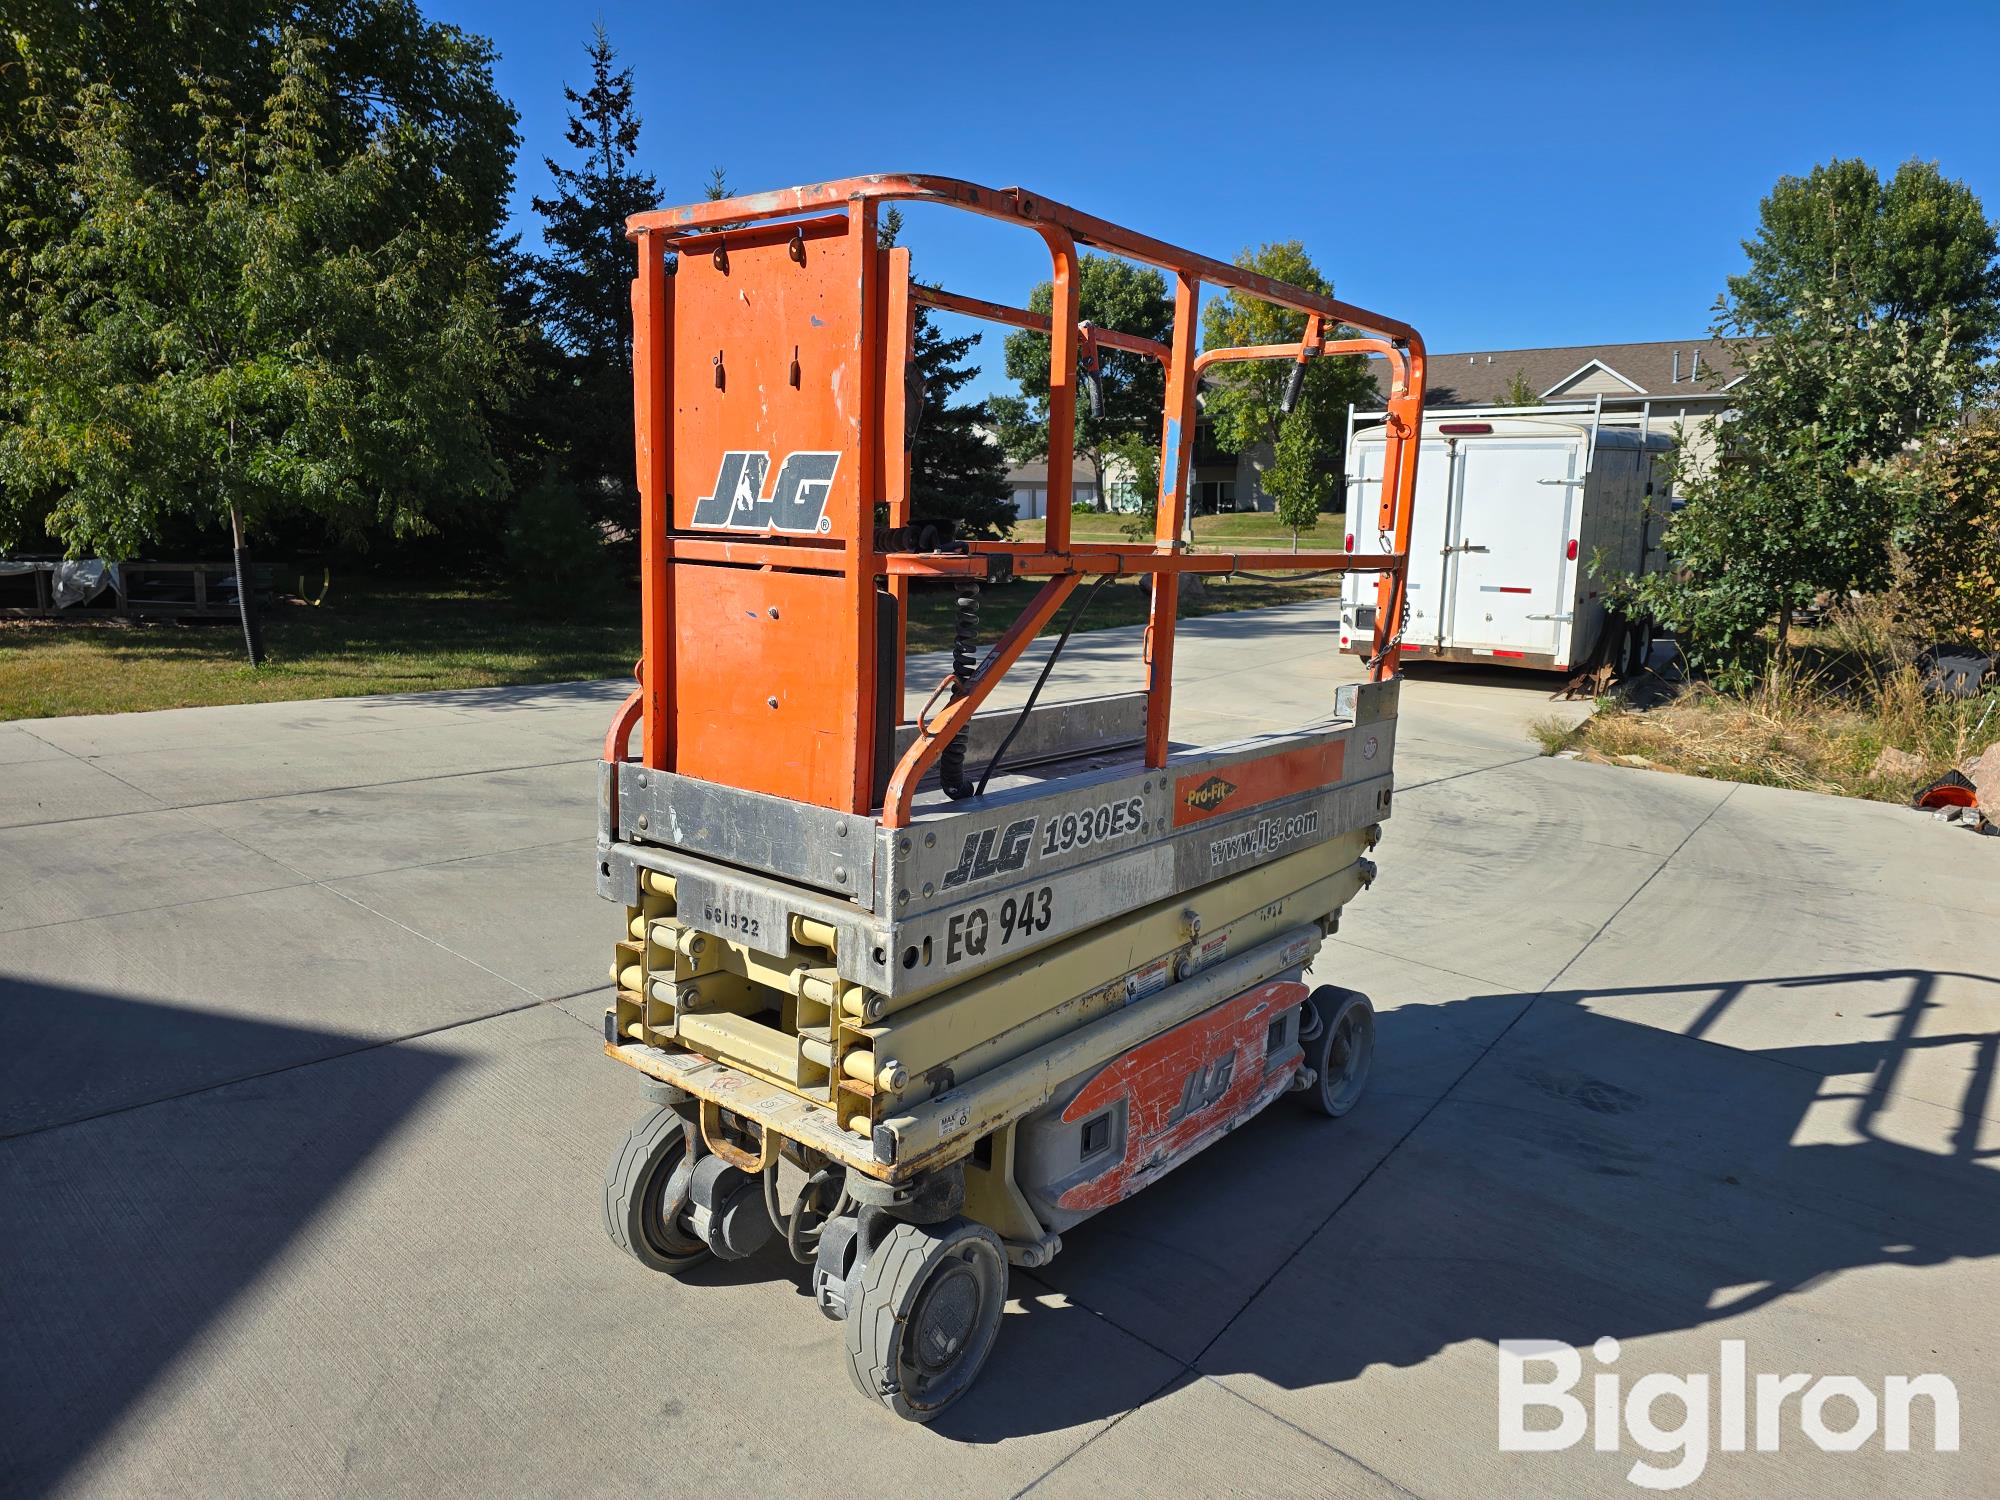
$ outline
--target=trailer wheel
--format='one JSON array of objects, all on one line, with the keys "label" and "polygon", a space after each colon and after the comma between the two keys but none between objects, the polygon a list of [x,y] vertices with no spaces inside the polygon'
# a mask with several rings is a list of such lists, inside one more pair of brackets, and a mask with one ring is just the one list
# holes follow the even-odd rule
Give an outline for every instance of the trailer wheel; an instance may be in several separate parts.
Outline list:
[{"label": "trailer wheel", "polygon": [[1318,1075],[1307,1092],[1307,1102],[1318,1112],[1336,1118],[1346,1115],[1360,1099],[1370,1073],[1375,1040],[1375,1018],[1372,1004],[1364,994],[1325,985],[1314,991],[1305,1003],[1315,1014],[1308,1018],[1307,1062]]},{"label": "trailer wheel", "polygon": [[1622,628],[1616,675],[1622,680],[1632,680],[1645,671],[1651,655],[1652,628],[1649,621],[1641,619],[1626,621]]},{"label": "trailer wheel", "polygon": [[989,1355],[998,1332],[1007,1291],[1008,1261],[994,1231],[960,1217],[930,1227],[898,1222],[855,1270],[848,1286],[843,1338],[847,1367],[857,1389],[908,1421],[928,1422],[969,1389]]},{"label": "trailer wheel", "polygon": [[688,1124],[671,1108],[658,1107],[634,1124],[606,1170],[603,1201],[606,1230],[613,1242],[651,1269],[677,1275],[691,1269],[711,1253],[686,1224],[693,1163],[688,1152]]}]

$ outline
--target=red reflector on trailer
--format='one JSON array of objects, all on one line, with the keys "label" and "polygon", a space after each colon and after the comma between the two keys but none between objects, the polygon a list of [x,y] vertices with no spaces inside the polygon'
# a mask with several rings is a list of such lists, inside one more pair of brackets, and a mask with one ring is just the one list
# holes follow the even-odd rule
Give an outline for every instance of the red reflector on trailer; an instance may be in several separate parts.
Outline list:
[{"label": "red reflector on trailer", "polygon": [[1481,435],[1493,433],[1493,425],[1489,422],[1440,423],[1438,430],[1442,435]]},{"label": "red reflector on trailer", "polygon": [[1532,588],[1523,586],[1500,586],[1497,591],[1506,594],[1532,594]]},{"label": "red reflector on trailer", "polygon": [[1566,558],[1569,560],[1575,560],[1578,555],[1578,542],[1575,538],[1568,541],[1566,548]]},{"label": "red reflector on trailer", "polygon": [[1492,654],[1498,657],[1502,657],[1519,659],[1525,657],[1526,653],[1519,651],[1514,651],[1495,649]]},{"label": "red reflector on trailer", "polygon": [[1351,553],[1354,549],[1355,543],[1355,533],[1347,533],[1345,537],[1345,550]]}]

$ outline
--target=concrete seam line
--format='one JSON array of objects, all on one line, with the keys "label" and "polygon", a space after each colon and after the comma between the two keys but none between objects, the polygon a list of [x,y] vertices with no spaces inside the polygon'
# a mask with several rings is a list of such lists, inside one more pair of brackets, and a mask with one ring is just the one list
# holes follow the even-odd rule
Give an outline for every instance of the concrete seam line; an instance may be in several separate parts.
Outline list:
[{"label": "concrete seam line", "polygon": [[315,883],[330,884],[363,880],[413,870],[441,869],[454,864],[569,846],[594,848],[586,834],[526,845],[511,846],[429,861],[420,861],[315,878]]},{"label": "concrete seam line", "polygon": [[369,1042],[319,1056],[243,1074],[24,1129],[0,1134],[0,1142],[14,1141],[168,1103],[398,1045],[535,1009],[543,1002],[533,1001]]},{"label": "concrete seam line", "polygon": [[386,914],[355,897],[339,890],[324,882],[314,882],[336,896],[426,942],[532,998],[537,1003],[545,1003],[536,992],[444,943]]},{"label": "concrete seam line", "polygon": [[1537,753],[1431,779],[1395,788],[1396,793],[1401,794],[1487,772],[1529,763],[1547,758]]},{"label": "concrete seam line", "polygon": [[1219,1389],[1318,1446],[1345,1459],[1372,1477],[1379,1480],[1400,1495],[1409,1496],[1413,1500],[1423,1500],[1419,1494],[1346,1450],[1300,1426],[1277,1412],[1214,1377],[1203,1375],[1203,1379],[1213,1384]]},{"label": "concrete seam line", "polygon": [[1438,973],[1525,994],[1515,982],[1486,975],[1474,974],[1412,958],[1407,955],[1361,943],[1337,932],[1327,942],[1339,943]]},{"label": "concrete seam line", "polygon": [[[0,930],[0,940],[24,933],[45,931],[56,927],[116,919],[126,916],[173,910],[245,897],[306,888],[319,883],[302,876],[297,880],[223,893],[207,897],[197,897],[151,905],[72,917]],[[289,871],[293,868],[278,861],[273,861]]]},{"label": "concrete seam line", "polygon": [[293,870],[311,885],[379,918],[513,988],[541,1003],[542,997],[530,988],[462,953],[443,942],[383,912],[357,897],[339,889],[330,881],[311,878],[306,872],[275,856],[266,855],[230,832],[219,828],[213,830],[217,835],[254,854],[259,854]]},{"label": "concrete seam line", "polygon": [[1010,1500],[1021,1500],[1090,1446],[1140,1409],[1153,1403],[1177,1384],[1190,1378],[1201,1380],[1200,1374],[1185,1366],[1126,1410],[1118,1413],[1042,1473],[1011,1495]]},{"label": "concrete seam line", "polygon": [[246,803],[413,784],[583,764],[597,764],[597,757],[591,756],[517,765],[486,767],[466,771],[388,779],[383,781],[304,788],[295,791],[268,793],[252,796],[172,803],[158,800],[155,795],[117,776],[94,761],[76,757],[81,763],[103,772],[142,795],[155,798],[156,807],[116,813],[90,814],[6,826],[17,827],[45,827],[131,816],[141,813],[239,805]]},{"label": "concrete seam line", "polygon": [[1486,1058],[1530,1009],[1538,996],[1527,996],[1512,1018],[1411,1124],[1402,1132],[1382,1155],[1299,1242],[1293,1249],[1259,1284],[1195,1356],[1196,1366],[1304,1250],[1364,1188],[1438,1108]]},{"label": "concrete seam line", "polygon": [[1732,783],[1729,790],[1709,808],[1672,850],[1661,858],[1655,868],[1604,921],[1541,989],[1539,993],[1547,993],[1610,927],[1643,893],[1692,839],[1733,797],[1740,783]]}]

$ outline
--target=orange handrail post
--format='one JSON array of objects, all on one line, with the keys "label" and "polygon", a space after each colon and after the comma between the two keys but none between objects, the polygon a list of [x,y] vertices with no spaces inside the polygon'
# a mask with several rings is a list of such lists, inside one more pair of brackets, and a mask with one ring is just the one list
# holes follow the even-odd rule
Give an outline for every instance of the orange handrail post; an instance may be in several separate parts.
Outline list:
[{"label": "orange handrail post", "polygon": [[[1196,356],[1200,287],[1198,279],[1184,274],[1176,276],[1173,352],[1168,368],[1159,468],[1160,491],[1155,524],[1155,550],[1178,553],[1187,511],[1187,493],[1195,425],[1199,362]],[[1170,738],[1172,673],[1179,598],[1179,573],[1154,574],[1146,639],[1149,690],[1146,740],[1146,765],[1156,768],[1165,764]]]},{"label": "orange handrail post", "polygon": [[674,754],[672,718],[667,707],[673,672],[673,590],[668,502],[671,468],[671,327],[664,260],[665,236],[644,233],[637,238],[638,268],[632,288],[636,471],[641,500],[642,645],[641,691],[644,695],[642,759],[649,767],[669,768]]},{"label": "orange handrail post", "polygon": [[1050,345],[1050,393],[1048,403],[1048,503],[1044,535],[1051,551],[1068,550],[1073,487],[1074,436],[1080,278],[1075,242],[1066,231],[1046,227],[1042,232],[1050,248],[1053,264]]}]

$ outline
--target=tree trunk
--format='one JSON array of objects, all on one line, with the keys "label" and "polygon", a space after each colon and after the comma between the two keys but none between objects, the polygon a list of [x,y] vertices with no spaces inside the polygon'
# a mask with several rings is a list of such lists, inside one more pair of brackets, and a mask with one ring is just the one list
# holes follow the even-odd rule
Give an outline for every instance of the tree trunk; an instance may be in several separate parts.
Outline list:
[{"label": "tree trunk", "polygon": [[264,655],[250,556],[239,508],[232,502],[230,509],[235,572],[239,601],[239,612],[249,661],[254,669],[261,665]]},{"label": "tree trunk", "polygon": [[1793,611],[1792,603],[1788,600],[1781,605],[1779,613],[1776,642],[1776,652],[1782,656],[1788,651],[1789,637]]},{"label": "tree trunk", "polygon": [[1100,513],[1109,513],[1111,509],[1105,482],[1104,467],[1101,457],[1094,454],[1089,459],[1095,479],[1095,508]]}]

